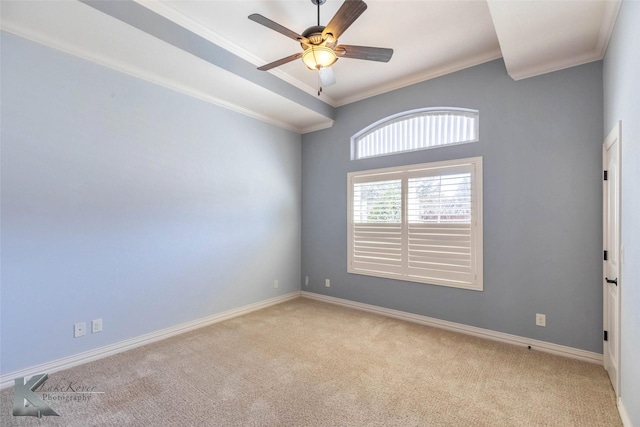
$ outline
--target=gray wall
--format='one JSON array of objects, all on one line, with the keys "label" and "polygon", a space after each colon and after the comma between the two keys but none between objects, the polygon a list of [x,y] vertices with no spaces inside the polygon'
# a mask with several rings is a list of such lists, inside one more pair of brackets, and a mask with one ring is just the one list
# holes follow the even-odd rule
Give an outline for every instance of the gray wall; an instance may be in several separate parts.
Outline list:
[{"label": "gray wall", "polygon": [[622,156],[622,196],[622,221],[621,228],[624,257],[622,266],[621,285],[622,308],[621,313],[621,374],[621,398],[630,418],[631,425],[640,426],[640,407],[637,403],[640,395],[640,323],[640,269],[638,263],[640,259],[640,87],[640,3],[626,0],[622,2],[616,25],[604,61],[604,133],[608,133],[618,120],[622,120],[621,152]]},{"label": "gray wall", "polygon": [[[602,352],[602,289],[601,285],[602,253],[601,145],[603,132],[602,63],[598,62],[517,82],[508,77],[501,59],[342,107],[337,111],[335,127],[303,136],[302,161],[302,277],[309,275],[310,283],[304,290],[409,312],[596,352]],[[347,187],[346,174],[351,171],[464,157],[484,156],[484,291],[480,292],[385,279],[347,273]],[[350,137],[369,124],[392,114],[416,108],[438,106],[473,108],[480,110],[480,142],[382,158],[349,161]],[[547,328],[535,327],[535,313],[547,314]],[[331,288],[324,287],[325,278],[331,279]]]},{"label": "gray wall", "polygon": [[[2,32],[1,273],[1,374],[5,374],[300,289],[300,147],[299,135],[174,92]],[[72,324],[102,317],[105,331],[76,339],[72,338]],[[274,279],[281,281],[279,289],[272,288]]]}]

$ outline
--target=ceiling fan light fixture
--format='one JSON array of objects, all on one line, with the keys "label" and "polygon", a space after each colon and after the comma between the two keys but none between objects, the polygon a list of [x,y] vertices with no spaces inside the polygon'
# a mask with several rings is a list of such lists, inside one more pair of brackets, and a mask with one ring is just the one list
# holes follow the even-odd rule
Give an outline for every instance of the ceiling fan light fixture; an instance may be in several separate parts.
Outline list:
[{"label": "ceiling fan light fixture", "polygon": [[335,63],[338,59],[335,53],[332,49],[325,46],[311,46],[303,52],[302,59],[306,66],[311,70],[317,70],[329,67]]}]

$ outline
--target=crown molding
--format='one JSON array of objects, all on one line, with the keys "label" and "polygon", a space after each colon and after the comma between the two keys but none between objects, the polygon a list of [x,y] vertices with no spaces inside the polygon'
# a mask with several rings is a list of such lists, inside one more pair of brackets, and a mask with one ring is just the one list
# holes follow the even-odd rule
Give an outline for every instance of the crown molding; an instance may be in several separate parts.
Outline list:
[{"label": "crown molding", "polygon": [[428,72],[411,75],[404,79],[396,80],[386,85],[382,85],[375,89],[370,91],[360,93],[354,96],[343,99],[337,103],[336,107],[342,106],[409,86],[469,68],[501,58],[502,54],[499,48],[485,54],[465,58],[451,65],[430,69]]},{"label": "crown molding", "polygon": [[582,65],[600,60],[603,58],[603,53],[594,50],[594,51],[573,57],[569,58],[564,58],[554,62],[546,63],[542,66],[524,67],[514,70],[508,68],[508,73],[511,78],[516,81],[539,76],[550,73]]},{"label": "crown molding", "polygon": [[165,88],[238,113],[297,133],[304,133],[304,129],[245,108],[176,82],[175,80],[166,78],[152,72],[134,67],[129,64],[95,52],[79,48],[74,45],[42,35],[29,29],[3,22],[0,29],[9,33],[72,56],[100,65],[113,70],[157,85]]}]

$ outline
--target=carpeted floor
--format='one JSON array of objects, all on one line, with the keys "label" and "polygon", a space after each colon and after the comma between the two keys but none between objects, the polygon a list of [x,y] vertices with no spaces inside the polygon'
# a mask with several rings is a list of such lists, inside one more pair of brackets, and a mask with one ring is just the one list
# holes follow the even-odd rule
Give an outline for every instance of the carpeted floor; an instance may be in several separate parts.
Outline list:
[{"label": "carpeted floor", "polygon": [[405,322],[307,299],[301,298],[51,375],[42,388],[53,391],[36,393],[60,416],[39,418],[12,416],[13,388],[1,391],[1,425],[56,426],[567,426],[621,426],[613,391],[602,366]]}]

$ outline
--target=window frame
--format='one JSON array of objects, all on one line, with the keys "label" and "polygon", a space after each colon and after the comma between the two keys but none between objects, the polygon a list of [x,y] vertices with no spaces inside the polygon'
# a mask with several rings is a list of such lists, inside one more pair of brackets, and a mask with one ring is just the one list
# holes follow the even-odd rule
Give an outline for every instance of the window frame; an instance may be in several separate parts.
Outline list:
[{"label": "window frame", "polygon": [[[347,174],[348,197],[347,204],[347,273],[358,274],[407,281],[479,291],[483,291],[483,189],[482,156],[386,168],[351,172]],[[470,231],[470,281],[463,281],[419,276],[415,275],[415,269],[409,266],[409,216],[407,207],[409,203],[408,196],[408,180],[417,177],[454,175],[459,170],[471,171],[471,210]],[[356,183],[383,181],[397,178],[401,179],[401,268],[390,267],[385,271],[382,263],[378,266],[382,270],[373,270],[360,267],[355,261],[354,237],[356,225],[354,218],[354,188]],[[453,222],[452,226],[467,223]],[[457,275],[451,270],[450,277]],[[373,224],[369,223],[357,222],[360,224]]]}]

